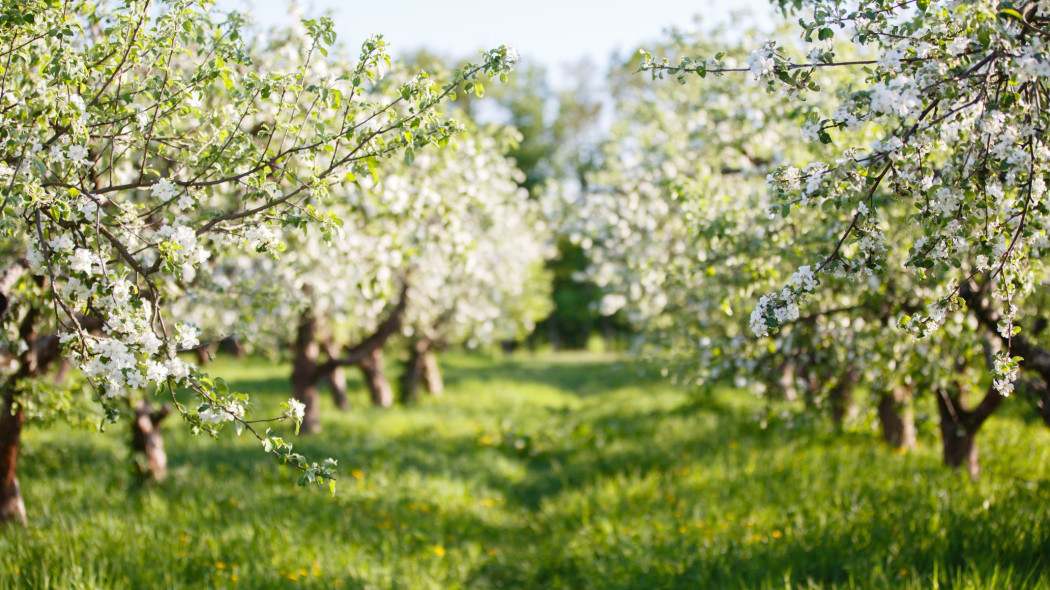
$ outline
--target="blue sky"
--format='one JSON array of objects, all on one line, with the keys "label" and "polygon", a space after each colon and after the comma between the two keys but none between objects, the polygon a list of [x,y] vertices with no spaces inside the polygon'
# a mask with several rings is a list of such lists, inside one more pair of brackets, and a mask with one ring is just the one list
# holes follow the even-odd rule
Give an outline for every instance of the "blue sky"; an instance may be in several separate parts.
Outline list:
[{"label": "blue sky", "polygon": [[[694,14],[703,13],[705,26],[729,23],[731,10],[749,9],[768,12],[768,2],[761,0],[616,0],[590,1],[562,0],[531,0],[520,2],[502,2],[486,0],[299,0],[298,5],[308,17],[331,9],[340,41],[354,48],[371,33],[382,33],[391,44],[393,55],[425,47],[437,53],[453,57],[467,57],[477,51],[508,43],[516,45],[524,59],[547,65],[557,86],[560,64],[587,58],[603,66],[613,52],[627,53],[660,35],[671,24],[685,29],[692,25]],[[288,22],[288,0],[218,0],[218,8],[250,11],[261,24],[268,25]]]}]

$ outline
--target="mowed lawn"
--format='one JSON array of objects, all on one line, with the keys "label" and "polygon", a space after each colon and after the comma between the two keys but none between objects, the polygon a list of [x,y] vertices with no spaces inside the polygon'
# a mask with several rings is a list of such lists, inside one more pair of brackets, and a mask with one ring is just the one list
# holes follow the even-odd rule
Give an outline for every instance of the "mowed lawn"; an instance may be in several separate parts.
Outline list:
[{"label": "mowed lawn", "polygon": [[[763,404],[751,395],[727,389],[709,397],[673,387],[652,373],[609,356],[572,354],[495,358],[451,354],[443,358],[448,392],[409,408],[372,409],[353,373],[353,411],[340,414],[324,399],[324,433],[295,443],[312,460],[332,456],[340,460],[338,493],[295,487],[295,475],[263,454],[259,443],[229,431],[218,441],[190,436],[174,417],[165,425],[172,477],[161,485],[136,487],[128,463],[126,423],[111,425],[103,435],[60,427],[29,429],[19,470],[32,528],[0,532],[0,586],[42,588],[750,588],[832,587],[855,588],[1050,588],[1050,431],[1032,418],[1016,399],[979,434],[984,475],[977,484],[940,466],[934,422],[925,422],[920,450],[896,455],[883,446],[867,418],[840,435],[818,421],[776,419],[761,423]],[[211,368],[239,390],[253,393],[259,417],[273,414],[288,394],[288,367],[261,360],[222,360]]]}]

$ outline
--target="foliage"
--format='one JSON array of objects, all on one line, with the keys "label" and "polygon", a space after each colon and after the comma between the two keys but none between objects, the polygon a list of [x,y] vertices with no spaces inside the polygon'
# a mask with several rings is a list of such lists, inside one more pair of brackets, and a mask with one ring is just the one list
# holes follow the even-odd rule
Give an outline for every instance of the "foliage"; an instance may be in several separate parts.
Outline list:
[{"label": "foliage", "polygon": [[[808,53],[798,60],[775,39],[762,44],[743,60],[732,60],[723,53],[685,57],[676,66],[643,52],[643,67],[658,77],[670,71],[684,84],[688,76],[749,75],[787,103],[833,96],[835,104],[800,110],[799,126],[807,142],[840,145],[832,161],[816,161],[800,168],[786,163],[770,173],[771,213],[797,222],[803,231],[824,230],[831,240],[796,247],[807,260],[788,280],[758,299],[749,326],[758,337],[770,335],[800,318],[800,310],[821,283],[843,278],[860,286],[853,291],[877,292],[887,282],[899,288],[880,295],[890,303],[897,328],[920,338],[932,333],[962,342],[963,349],[976,347],[961,310],[964,303],[994,350],[988,356],[996,397],[1012,393],[1022,359],[1045,380],[1044,349],[1020,334],[1019,317],[1039,313],[1039,287],[1045,279],[1046,223],[1045,187],[1049,152],[1039,130],[1045,126],[1046,78],[1050,73],[1045,54],[1047,8],[1043,3],[863,1],[852,7],[835,1],[781,2],[786,13],[798,12]],[[842,59],[831,43],[840,37],[872,58]],[[825,86],[817,78],[824,69],[854,73],[838,85]],[[916,308],[909,299],[917,295],[921,304]],[[995,304],[980,300],[994,295]]]}]

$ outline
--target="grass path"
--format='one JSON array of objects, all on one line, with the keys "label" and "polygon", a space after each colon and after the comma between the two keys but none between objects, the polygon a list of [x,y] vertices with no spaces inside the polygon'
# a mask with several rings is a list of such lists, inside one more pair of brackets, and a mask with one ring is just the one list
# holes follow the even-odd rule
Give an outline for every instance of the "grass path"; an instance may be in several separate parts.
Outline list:
[{"label": "grass path", "polygon": [[[568,355],[494,360],[468,356],[446,358],[447,396],[388,411],[369,408],[357,381],[353,412],[341,414],[325,399],[322,435],[296,443],[310,458],[338,457],[341,477],[337,496],[295,487],[292,474],[268,460],[247,437],[224,436],[218,443],[191,437],[176,423],[167,426],[172,478],[159,486],[135,489],[127,464],[123,425],[101,436],[68,428],[32,429],[25,438],[21,477],[32,529],[0,533],[0,587],[65,588],[598,588],[909,587],[1050,588],[1050,432],[1017,409],[991,421],[980,439],[985,475],[977,485],[940,467],[932,424],[927,424],[919,452],[891,455],[868,427],[836,435],[817,425],[774,423],[763,429],[755,417],[762,406],[749,396],[731,391],[700,399],[609,356]],[[288,367],[254,360],[221,362],[212,370],[255,398],[263,415],[288,395]]]}]

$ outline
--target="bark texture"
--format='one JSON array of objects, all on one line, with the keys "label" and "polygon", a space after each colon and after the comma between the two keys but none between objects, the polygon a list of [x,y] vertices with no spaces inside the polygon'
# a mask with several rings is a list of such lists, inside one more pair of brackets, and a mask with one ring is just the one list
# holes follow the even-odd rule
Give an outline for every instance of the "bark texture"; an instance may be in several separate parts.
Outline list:
[{"label": "bark texture", "polygon": [[403,402],[410,403],[418,400],[420,386],[425,387],[428,393],[437,396],[443,395],[444,386],[435,352],[438,343],[428,337],[420,337],[413,340],[409,346],[409,354],[401,380],[401,397]]},{"label": "bark texture", "polygon": [[345,369],[340,366],[332,369],[325,378],[325,382],[332,394],[334,403],[339,410],[344,411],[348,411],[350,407],[348,396],[348,389]]},{"label": "bark texture", "polygon": [[311,311],[307,310],[302,315],[297,329],[294,350],[292,381],[293,397],[305,405],[304,416],[300,432],[314,434],[321,431],[319,404],[318,384],[320,376],[318,365],[321,347],[317,339],[317,320]]},{"label": "bark texture", "polygon": [[853,393],[854,387],[858,380],[860,374],[854,369],[849,367],[829,392],[829,402],[832,418],[836,427],[841,429],[846,420],[856,417],[857,409]]},{"label": "bark texture", "polygon": [[917,433],[914,418],[914,413],[911,402],[912,396],[911,389],[905,386],[901,386],[890,392],[885,392],[879,397],[878,412],[882,433],[887,444],[898,449],[914,449],[917,444]]},{"label": "bark texture", "polygon": [[392,388],[385,374],[385,365],[381,348],[377,348],[358,363],[363,375],[365,384],[369,392],[373,405],[380,407],[389,407],[393,405],[394,398]]},{"label": "bark texture", "polygon": [[131,424],[132,438],[132,449],[139,474],[145,480],[161,481],[166,478],[168,464],[161,429],[161,423],[171,410],[167,405],[155,410],[148,401],[144,401],[135,406],[135,416]]},{"label": "bark texture", "polygon": [[[22,382],[28,379],[38,378],[46,374],[59,356],[59,342],[56,335],[37,335],[36,324],[40,316],[40,309],[30,307],[19,325],[19,338],[29,345],[18,357],[18,369],[0,385],[0,459],[0,525],[16,522],[27,526],[27,514],[17,478],[17,469],[22,431],[26,417],[18,398]],[[0,276],[0,319],[8,312],[10,304],[8,295],[24,273],[24,268],[17,264]],[[93,329],[92,323],[84,321],[85,329]]]},{"label": "bark texture", "polygon": [[17,467],[20,445],[20,438],[25,419],[24,411],[16,402],[15,392],[9,386],[4,390],[2,406],[0,405],[0,462],[0,524],[17,522],[27,527],[27,516],[24,503],[20,491],[17,475]]},{"label": "bark texture", "polygon": [[341,356],[328,358],[325,362],[320,362],[321,344],[318,338],[318,321],[311,309],[304,312],[297,330],[294,351],[292,382],[293,396],[305,405],[303,423],[300,432],[310,434],[320,432],[319,391],[319,384],[321,380],[333,374],[336,369],[361,363],[365,358],[381,348],[389,338],[400,330],[401,322],[407,303],[408,285],[405,281],[400,294],[399,301],[373,333],[354,346],[346,349]]},{"label": "bark texture", "polygon": [[440,396],[444,394],[444,384],[436,354],[432,346],[422,353],[423,373],[423,379],[426,389],[431,395]]},{"label": "bark texture", "polygon": [[[345,369],[341,366],[335,366],[323,377],[326,383],[333,396],[333,400],[337,408],[342,411],[348,411],[350,407],[348,396],[348,392]],[[339,353],[338,347],[330,340],[326,340],[324,347],[325,351],[329,358],[334,358],[338,357]]]},{"label": "bark texture", "polygon": [[959,391],[952,391],[943,388],[938,390],[937,396],[944,461],[946,465],[955,469],[965,468],[973,481],[979,477],[980,471],[978,450],[976,436],[981,427],[1005,399],[992,386],[977,407],[972,410],[966,410],[963,406],[963,397]]},{"label": "bark texture", "polygon": [[429,341],[424,338],[419,338],[412,341],[409,346],[409,354],[401,377],[400,390],[402,403],[413,403],[418,400],[420,386],[424,378],[425,364],[424,356],[429,346]]}]

